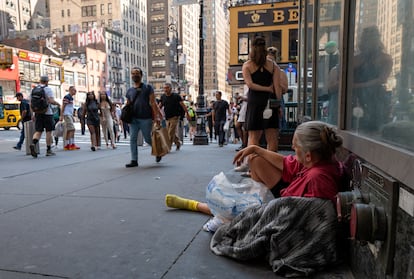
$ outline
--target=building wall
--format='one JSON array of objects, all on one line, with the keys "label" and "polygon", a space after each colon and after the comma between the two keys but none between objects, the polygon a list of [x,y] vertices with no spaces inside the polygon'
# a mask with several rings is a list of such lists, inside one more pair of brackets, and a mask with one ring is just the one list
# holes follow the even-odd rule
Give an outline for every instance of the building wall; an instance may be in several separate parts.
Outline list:
[{"label": "building wall", "polygon": [[229,30],[228,16],[223,2],[219,0],[206,0],[204,3],[205,37],[204,46],[204,88],[207,99],[214,100],[214,93],[217,89],[223,92],[223,99],[230,100],[231,96],[231,92],[226,92],[226,75],[228,63],[226,59],[226,50],[230,50],[226,47],[226,43],[228,40],[228,28]]}]

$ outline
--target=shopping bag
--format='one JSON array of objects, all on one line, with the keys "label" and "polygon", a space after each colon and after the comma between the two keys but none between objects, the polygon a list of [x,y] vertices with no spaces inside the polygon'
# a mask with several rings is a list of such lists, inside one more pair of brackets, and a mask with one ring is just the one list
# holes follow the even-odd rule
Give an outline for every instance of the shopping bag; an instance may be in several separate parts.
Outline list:
[{"label": "shopping bag", "polygon": [[168,132],[166,128],[162,127],[159,125],[154,125],[152,131],[151,137],[152,145],[152,150],[151,154],[154,156],[163,156],[170,152],[170,145],[169,141]]},{"label": "shopping bag", "polygon": [[63,137],[64,129],[63,123],[60,121],[58,121],[55,126],[55,130],[53,132],[53,136],[56,137]]}]

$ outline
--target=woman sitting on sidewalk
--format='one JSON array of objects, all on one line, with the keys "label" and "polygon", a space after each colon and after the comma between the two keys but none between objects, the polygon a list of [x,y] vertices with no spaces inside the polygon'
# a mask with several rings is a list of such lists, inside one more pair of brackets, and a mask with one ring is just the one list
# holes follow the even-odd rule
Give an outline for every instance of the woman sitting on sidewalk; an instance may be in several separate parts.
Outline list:
[{"label": "woman sitting on sidewalk", "polygon": [[[217,216],[211,219],[203,228],[209,231],[215,231],[210,242],[210,250],[217,255],[229,257],[241,261],[265,259],[275,273],[287,277],[307,276],[337,262],[337,216],[333,202],[341,184],[343,175],[343,166],[334,157],[336,149],[342,145],[342,140],[335,132],[333,128],[322,122],[310,121],[299,125],[294,134],[292,145],[296,155],[285,156],[254,145],[249,146],[237,153],[233,162],[238,165],[248,158],[252,178],[270,188],[276,197],[281,196],[266,203],[256,206],[251,206],[239,214],[230,221],[223,224]],[[211,215],[210,209],[206,203],[185,199],[171,195],[166,195],[166,206],[203,212]],[[286,187],[280,190],[277,185],[282,180],[290,184]]]},{"label": "woman sitting on sidewalk", "polygon": [[[248,157],[251,174],[251,178],[256,181],[260,182],[270,189],[275,197],[286,197],[290,196],[307,197],[314,197],[328,199],[334,201],[343,177],[343,169],[342,164],[335,159],[335,155],[336,149],[342,146],[342,138],[337,135],[333,128],[324,122],[314,121],[310,121],[299,125],[295,131],[292,142],[292,148],[295,152],[295,156],[291,155],[285,156],[275,152],[264,149],[256,145],[252,145],[243,149],[236,154],[233,161],[236,165],[240,165]],[[198,201],[186,199],[173,195],[167,194],[165,198],[167,207],[197,211],[211,215],[211,212],[207,204]],[[282,181],[288,183],[288,187],[281,189],[278,186]]]}]

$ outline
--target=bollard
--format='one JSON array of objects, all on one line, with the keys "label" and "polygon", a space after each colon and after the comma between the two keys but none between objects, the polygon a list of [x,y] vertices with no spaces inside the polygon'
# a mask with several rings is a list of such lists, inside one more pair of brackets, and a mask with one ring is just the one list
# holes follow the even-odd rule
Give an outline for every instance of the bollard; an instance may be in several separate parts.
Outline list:
[{"label": "bollard", "polygon": [[[30,144],[32,144],[32,141],[35,130],[35,125],[33,121],[31,120],[23,123],[25,131],[25,145],[26,155],[31,155],[30,148]],[[35,146],[35,149],[38,154],[39,154],[39,144],[38,142]]]}]

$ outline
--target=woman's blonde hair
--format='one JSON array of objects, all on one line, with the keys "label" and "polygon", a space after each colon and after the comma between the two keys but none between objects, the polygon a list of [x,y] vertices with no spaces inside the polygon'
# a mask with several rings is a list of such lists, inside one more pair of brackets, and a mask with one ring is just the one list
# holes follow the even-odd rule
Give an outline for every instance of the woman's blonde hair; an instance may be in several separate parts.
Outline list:
[{"label": "woman's blonde hair", "polygon": [[343,138],[338,135],[334,129],[334,127],[326,123],[319,121],[309,121],[303,123],[296,128],[295,133],[298,142],[297,143],[302,149],[305,152],[311,152],[315,153],[319,156],[321,160],[329,160],[333,157],[336,152],[337,148],[341,147],[343,142]]}]

